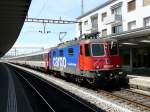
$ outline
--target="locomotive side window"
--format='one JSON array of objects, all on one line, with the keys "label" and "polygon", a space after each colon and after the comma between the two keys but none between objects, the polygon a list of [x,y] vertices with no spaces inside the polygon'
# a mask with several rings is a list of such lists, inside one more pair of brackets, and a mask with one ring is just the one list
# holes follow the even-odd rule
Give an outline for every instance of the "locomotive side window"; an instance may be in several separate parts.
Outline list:
[{"label": "locomotive side window", "polygon": [[112,55],[117,55],[118,53],[118,47],[116,42],[111,42],[109,45],[109,54]]},{"label": "locomotive side window", "polygon": [[80,46],[80,55],[82,55],[82,46]]},{"label": "locomotive side window", "polygon": [[56,57],[56,51],[53,51],[53,57]]},{"label": "locomotive side window", "polygon": [[85,44],[85,56],[90,56],[90,45],[89,44]]},{"label": "locomotive side window", "polygon": [[73,56],[74,54],[74,49],[72,48],[68,48],[68,54],[69,56]]},{"label": "locomotive side window", "polygon": [[59,51],[59,56],[62,57],[64,56],[64,53],[62,49]]},{"label": "locomotive side window", "polygon": [[104,45],[102,44],[92,44],[92,52],[93,56],[103,56],[104,54]]}]

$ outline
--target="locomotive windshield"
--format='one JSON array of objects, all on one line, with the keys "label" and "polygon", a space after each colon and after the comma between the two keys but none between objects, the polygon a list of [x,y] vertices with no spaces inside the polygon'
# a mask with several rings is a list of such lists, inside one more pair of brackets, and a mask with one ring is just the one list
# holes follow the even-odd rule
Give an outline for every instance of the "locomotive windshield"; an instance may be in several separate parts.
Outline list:
[{"label": "locomotive windshield", "polygon": [[118,47],[117,42],[113,42],[113,40],[109,45],[109,54],[112,55],[117,55],[118,53]]},{"label": "locomotive windshield", "polygon": [[99,44],[92,44],[92,52],[93,56],[103,56],[104,54],[104,44],[103,44],[97,43]]}]

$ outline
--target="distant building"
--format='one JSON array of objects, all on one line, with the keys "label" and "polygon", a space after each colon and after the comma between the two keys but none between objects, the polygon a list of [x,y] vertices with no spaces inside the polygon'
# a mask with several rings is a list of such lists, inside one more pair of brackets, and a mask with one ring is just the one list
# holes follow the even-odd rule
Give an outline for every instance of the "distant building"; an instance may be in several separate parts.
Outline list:
[{"label": "distant building", "polygon": [[99,33],[99,37],[104,37],[115,38],[119,40],[120,44],[120,53],[122,54],[124,67],[127,71],[132,71],[138,69],[149,69],[150,67],[150,58],[149,60],[150,54],[150,25],[150,0],[108,0],[108,1],[92,10],[82,15],[77,18],[77,21],[82,23],[83,24],[78,24],[76,28],[77,32],[76,36],[78,37],[81,35],[86,34]]}]

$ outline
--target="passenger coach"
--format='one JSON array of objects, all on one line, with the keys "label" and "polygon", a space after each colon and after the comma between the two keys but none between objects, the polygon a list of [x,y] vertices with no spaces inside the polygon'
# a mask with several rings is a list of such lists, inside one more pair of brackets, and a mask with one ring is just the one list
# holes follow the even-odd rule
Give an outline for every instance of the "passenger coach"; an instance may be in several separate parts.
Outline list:
[{"label": "passenger coach", "polygon": [[26,66],[34,68],[44,70],[45,72],[45,70],[47,71],[49,63],[49,50],[43,50],[45,51],[41,51],[28,54],[24,55],[22,55],[15,57],[12,58],[8,61],[16,64],[17,64]]}]

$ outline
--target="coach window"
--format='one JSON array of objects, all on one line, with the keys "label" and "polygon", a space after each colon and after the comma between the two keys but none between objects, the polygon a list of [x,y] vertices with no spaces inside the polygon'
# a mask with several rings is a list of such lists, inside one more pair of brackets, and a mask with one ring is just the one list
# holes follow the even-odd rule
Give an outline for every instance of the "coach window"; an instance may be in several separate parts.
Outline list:
[{"label": "coach window", "polygon": [[42,61],[43,59],[41,53],[40,55],[32,56],[31,58],[35,59],[35,61]]},{"label": "coach window", "polygon": [[59,53],[60,57],[63,57],[64,55],[64,54],[63,50],[60,50]]},{"label": "coach window", "polygon": [[27,56],[26,61],[28,61],[32,60],[31,57],[32,56]]},{"label": "coach window", "polygon": [[68,48],[68,54],[69,56],[73,56],[74,54],[74,49],[72,48]]},{"label": "coach window", "polygon": [[89,44],[85,44],[85,56],[90,56],[90,45]]},{"label": "coach window", "polygon": [[33,60],[31,61],[36,61],[35,58],[36,60],[36,56],[32,57],[34,56],[28,56],[27,59],[28,61]]},{"label": "coach window", "polygon": [[40,60],[38,61],[43,61],[43,54],[40,54],[38,59]]},{"label": "coach window", "polygon": [[30,59],[34,61],[38,61],[38,58],[36,54],[35,56],[28,57],[30,58]]}]

